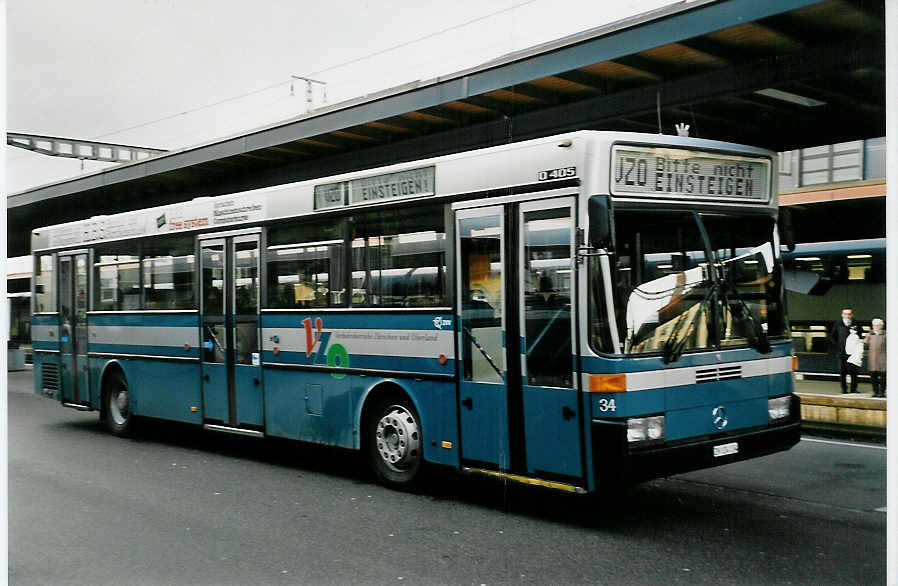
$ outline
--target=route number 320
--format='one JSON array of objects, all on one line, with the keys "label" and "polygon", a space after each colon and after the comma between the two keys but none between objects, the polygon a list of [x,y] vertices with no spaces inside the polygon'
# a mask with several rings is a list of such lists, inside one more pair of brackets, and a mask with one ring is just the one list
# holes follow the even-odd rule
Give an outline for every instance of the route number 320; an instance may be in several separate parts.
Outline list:
[{"label": "route number 320", "polygon": [[602,412],[606,412],[610,411],[612,412],[616,411],[615,399],[601,398],[599,401],[599,410]]}]

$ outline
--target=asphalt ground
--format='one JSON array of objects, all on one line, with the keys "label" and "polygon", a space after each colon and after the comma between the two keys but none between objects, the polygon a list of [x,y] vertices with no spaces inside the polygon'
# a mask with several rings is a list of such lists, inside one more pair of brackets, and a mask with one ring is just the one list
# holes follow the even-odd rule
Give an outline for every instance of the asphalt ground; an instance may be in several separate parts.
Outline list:
[{"label": "asphalt ground", "polygon": [[790,452],[641,484],[624,496],[595,501],[439,471],[420,494],[399,493],[376,485],[355,453],[287,442],[224,436],[177,424],[155,422],[134,440],[107,435],[95,414],[73,411],[32,393],[30,372],[9,375],[9,579],[11,584],[872,584],[885,583],[885,448],[872,444],[805,438]]}]

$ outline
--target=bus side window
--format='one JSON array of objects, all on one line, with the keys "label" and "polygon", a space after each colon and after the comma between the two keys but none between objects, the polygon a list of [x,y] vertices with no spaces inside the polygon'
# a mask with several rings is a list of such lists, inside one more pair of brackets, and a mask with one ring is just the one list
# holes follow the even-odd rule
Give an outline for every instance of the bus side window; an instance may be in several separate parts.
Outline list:
[{"label": "bus side window", "polygon": [[34,271],[34,303],[33,310],[36,313],[47,312],[54,312],[57,310],[56,303],[56,297],[53,256],[49,254],[36,256]]},{"label": "bus side window", "polygon": [[140,308],[139,269],[139,245],[135,242],[114,242],[96,247],[94,254],[93,310],[104,311],[136,310]]},{"label": "bus side window", "polygon": [[267,264],[267,307],[281,309],[329,307],[337,307],[345,305],[343,298],[345,270],[343,231],[343,220],[332,220],[329,224],[320,222],[295,222],[271,228],[268,233]]},{"label": "bus side window", "polygon": [[144,309],[154,310],[177,309],[197,309],[197,304],[194,296],[195,260],[193,239],[189,234],[163,237],[145,242],[142,253]]},{"label": "bus side window", "polygon": [[353,216],[351,254],[353,284],[352,305],[382,307],[437,307],[446,305],[445,286],[446,241],[443,206],[429,205],[388,211],[379,210]]}]

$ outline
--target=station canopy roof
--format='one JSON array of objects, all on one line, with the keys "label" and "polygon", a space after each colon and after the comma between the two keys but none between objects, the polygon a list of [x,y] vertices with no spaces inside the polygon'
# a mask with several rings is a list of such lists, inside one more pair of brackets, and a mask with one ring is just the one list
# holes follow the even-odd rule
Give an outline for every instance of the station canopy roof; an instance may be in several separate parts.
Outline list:
[{"label": "station canopy roof", "polygon": [[9,197],[9,255],[27,254],[30,229],[43,225],[255,188],[582,129],[676,133],[675,124],[690,124],[690,135],[762,146],[778,151],[885,135],[885,17],[883,0],[700,0],[674,4],[662,9],[511,54],[472,69],[425,82],[417,82],[328,107],[297,118],[246,133],[14,194]]}]

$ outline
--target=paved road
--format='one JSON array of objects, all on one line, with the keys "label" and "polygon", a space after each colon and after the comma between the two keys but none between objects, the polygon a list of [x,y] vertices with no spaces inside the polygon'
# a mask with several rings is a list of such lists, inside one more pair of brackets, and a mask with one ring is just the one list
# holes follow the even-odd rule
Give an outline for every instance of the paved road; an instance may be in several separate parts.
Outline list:
[{"label": "paved road", "polygon": [[880,446],[803,440],[791,452],[639,485],[626,500],[596,510],[580,499],[452,475],[441,475],[425,494],[406,495],[373,484],[354,454],[281,442],[263,441],[204,433],[180,425],[156,424],[136,440],[121,440],[104,433],[94,413],[78,413],[30,393],[31,375],[27,372],[9,374],[10,584],[477,584],[877,584],[885,582],[885,513],[885,450]]}]

